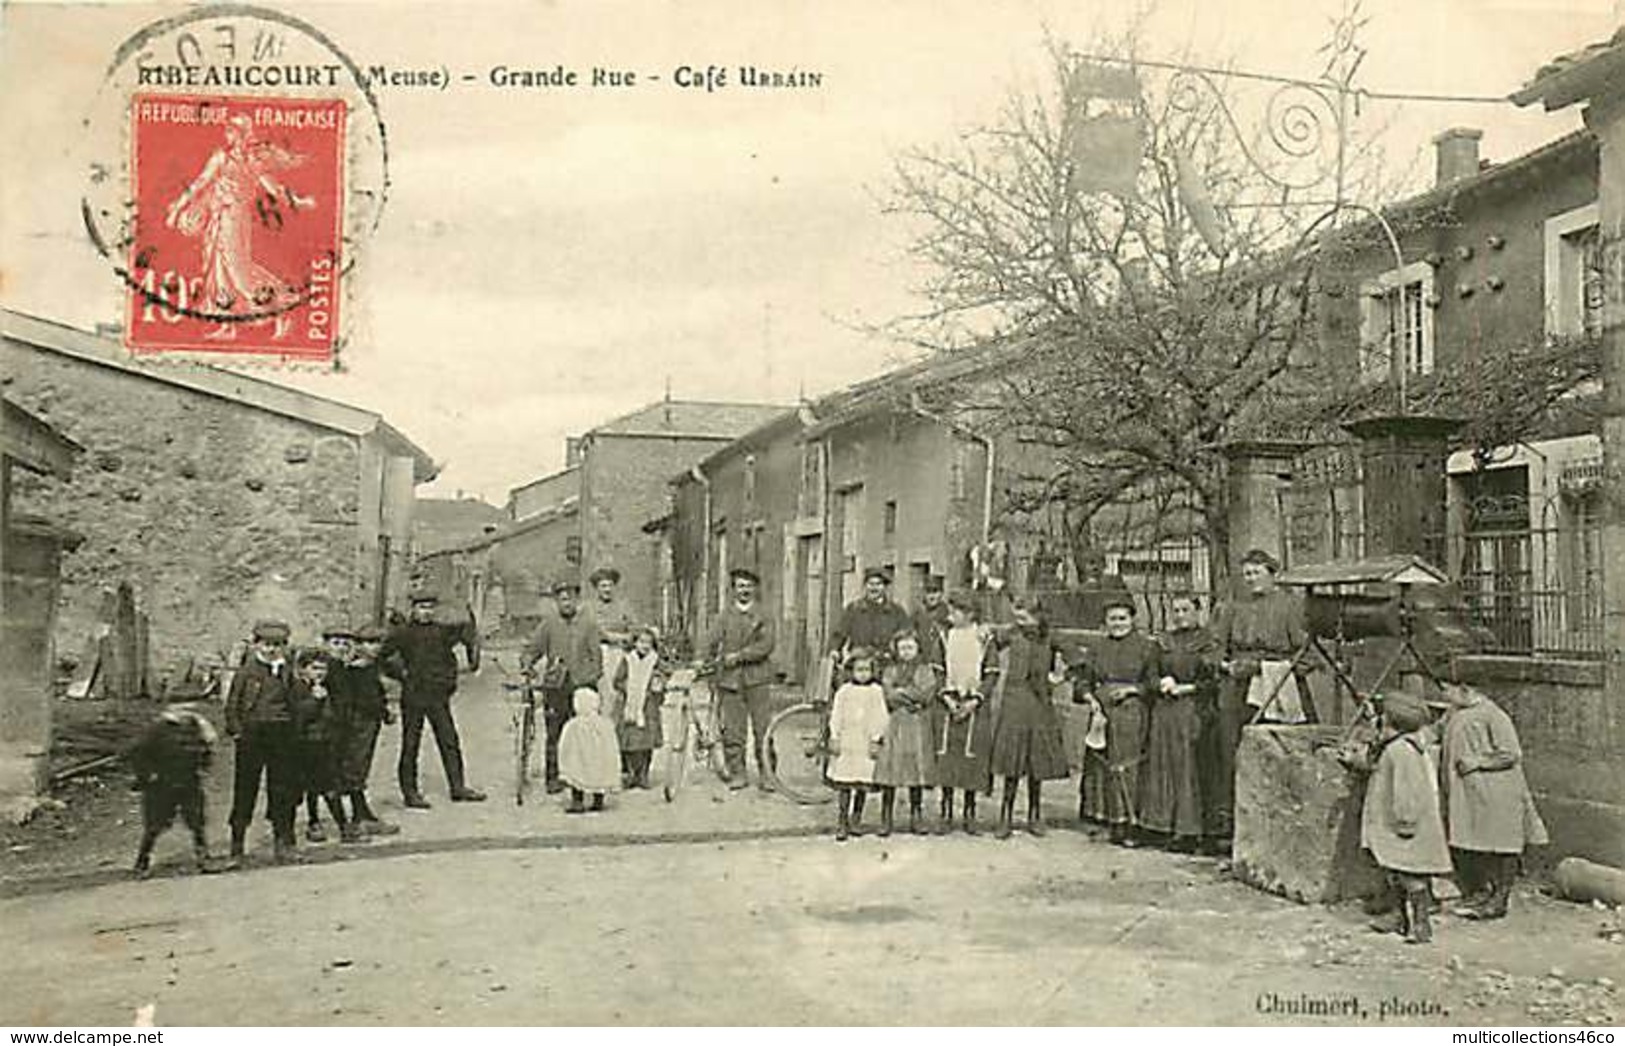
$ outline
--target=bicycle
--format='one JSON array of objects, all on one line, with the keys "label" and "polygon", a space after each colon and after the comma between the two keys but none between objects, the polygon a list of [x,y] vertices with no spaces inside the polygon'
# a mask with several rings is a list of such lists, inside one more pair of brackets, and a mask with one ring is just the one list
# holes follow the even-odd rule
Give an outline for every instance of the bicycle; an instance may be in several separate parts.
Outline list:
[{"label": "bicycle", "polygon": [[726,777],[721,732],[720,710],[713,690],[705,680],[715,672],[711,666],[702,664],[672,671],[666,685],[666,707],[675,710],[678,725],[665,736],[662,794],[666,802],[672,802],[687,783],[691,763],[697,761],[708,766],[720,780]]},{"label": "bicycle", "polygon": [[519,693],[522,697],[512,716],[515,761],[514,790],[516,805],[523,806],[530,786],[532,757],[535,742],[537,702],[535,689],[528,674],[519,676],[517,681],[494,656],[491,660],[506,677],[501,685],[505,691]]},{"label": "bicycle", "polygon": [[765,732],[763,751],[767,763],[766,772],[777,791],[802,804],[817,805],[833,801],[836,793],[825,777],[829,754],[828,723],[829,706],[827,702],[803,701],[782,710],[771,718]]}]

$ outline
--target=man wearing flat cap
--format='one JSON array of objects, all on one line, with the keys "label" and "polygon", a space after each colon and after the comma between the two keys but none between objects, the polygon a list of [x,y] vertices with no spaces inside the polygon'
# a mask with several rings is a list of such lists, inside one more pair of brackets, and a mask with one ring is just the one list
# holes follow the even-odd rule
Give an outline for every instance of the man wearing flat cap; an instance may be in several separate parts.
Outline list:
[{"label": "man wearing flat cap", "polygon": [[454,647],[462,644],[472,672],[479,667],[479,648],[471,619],[455,625],[436,621],[437,599],[432,593],[420,592],[412,597],[410,619],[391,630],[379,657],[385,673],[401,682],[402,733],[398,780],[406,806],[424,810],[430,805],[419,787],[418,757],[425,721],[433,731],[453,802],[476,802],[485,800],[485,794],[467,785],[461,745],[451,707],[451,698],[456,689],[459,669]]},{"label": "man wearing flat cap", "polygon": [[906,610],[890,598],[892,576],[890,570],[882,566],[871,566],[864,571],[864,595],[845,607],[835,629],[830,634],[828,649],[843,659],[847,651],[863,647],[872,651],[889,651],[894,637],[899,633],[911,630],[912,623]]},{"label": "man wearing flat cap", "polygon": [[945,661],[944,649],[949,622],[945,588],[945,577],[934,574],[926,578],[919,608],[914,612],[912,629],[920,644],[919,659],[922,663],[941,667]]},{"label": "man wearing flat cap", "polygon": [[267,812],[273,828],[274,856],[280,862],[294,857],[294,819],[302,783],[299,770],[299,750],[292,693],[293,669],[287,658],[290,629],[281,621],[261,621],[253,626],[250,655],[233,676],[225,707],[225,723],[228,734],[235,739],[235,764],[230,822],[232,866],[238,866],[244,857],[246,834],[257,804],[262,776],[267,794]]},{"label": "man wearing flat cap", "polygon": [[559,776],[558,745],[565,723],[574,715],[573,694],[577,688],[597,688],[603,673],[602,633],[592,615],[582,609],[579,602],[580,588],[575,579],[562,579],[551,586],[554,608],[544,616],[521,653],[521,669],[539,675],[545,733],[545,779],[547,793],[557,793],[564,788]]},{"label": "man wearing flat cap", "polygon": [[764,750],[765,732],[771,712],[771,684],[775,676],[771,660],[776,642],[775,620],[758,604],[759,576],[749,568],[736,568],[730,572],[732,599],[715,620],[703,647],[704,658],[717,664],[715,685],[722,717],[722,739],[729,787],[737,789],[747,786],[745,755],[747,742],[754,733],[753,749],[758,775],[758,787],[765,791],[770,787],[765,772]]}]

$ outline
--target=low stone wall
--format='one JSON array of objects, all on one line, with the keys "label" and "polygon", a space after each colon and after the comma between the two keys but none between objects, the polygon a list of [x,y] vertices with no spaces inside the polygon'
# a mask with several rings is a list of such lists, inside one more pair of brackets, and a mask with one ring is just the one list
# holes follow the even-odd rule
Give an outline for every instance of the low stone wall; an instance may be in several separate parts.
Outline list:
[{"label": "low stone wall", "polygon": [[1306,903],[1329,903],[1371,894],[1381,885],[1381,873],[1359,846],[1364,780],[1338,763],[1335,752],[1343,731],[1338,727],[1265,725],[1246,727],[1237,758],[1233,867],[1236,877],[1260,889]]},{"label": "low stone wall", "polygon": [[1599,662],[1495,656],[1459,657],[1456,667],[1463,680],[1482,689],[1508,713],[1518,729],[1528,782],[1552,838],[1551,846],[1530,853],[1530,864],[1543,868],[1566,856],[1579,856],[1617,867],[1625,867],[1625,712],[1619,694],[1610,693],[1605,684],[1605,666]]}]

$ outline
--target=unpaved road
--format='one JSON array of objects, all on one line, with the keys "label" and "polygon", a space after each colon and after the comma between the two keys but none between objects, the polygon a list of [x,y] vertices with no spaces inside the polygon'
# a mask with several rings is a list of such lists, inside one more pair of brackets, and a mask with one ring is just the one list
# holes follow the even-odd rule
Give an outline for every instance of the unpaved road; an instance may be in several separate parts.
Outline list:
[{"label": "unpaved road", "polygon": [[1211,862],[1119,850],[1060,832],[1046,840],[866,838],[841,846],[824,839],[443,853],[115,885],[0,901],[0,944],[11,959],[0,1024],[121,1024],[152,1002],[160,1024],[705,1024],[1256,1023],[1307,1019],[1267,1010],[1304,997],[1357,1000],[1367,1022],[1402,1019],[1381,1010],[1397,998],[1422,1023],[1611,1021],[1623,949],[1596,936],[1599,913],[1526,895],[1513,918],[1496,927],[1446,923],[1436,944],[1419,948],[1369,933],[1357,913],[1301,907],[1219,878]]}]

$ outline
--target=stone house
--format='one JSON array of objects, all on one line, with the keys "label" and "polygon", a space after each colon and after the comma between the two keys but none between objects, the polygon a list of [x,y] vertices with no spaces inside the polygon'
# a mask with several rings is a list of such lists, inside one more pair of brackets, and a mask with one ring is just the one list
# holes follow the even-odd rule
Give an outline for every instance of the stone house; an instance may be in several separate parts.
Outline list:
[{"label": "stone house", "polygon": [[[1255,529],[1275,534],[1289,567],[1391,552],[1417,553],[1444,568],[1458,586],[1486,650],[1453,660],[1459,676],[1491,693],[1515,719],[1523,742],[1527,775],[1555,839],[1553,851],[1621,859],[1625,820],[1618,778],[1617,699],[1609,695],[1601,488],[1603,445],[1596,418],[1596,389],[1581,388],[1513,446],[1451,452],[1455,424],[1421,416],[1413,398],[1404,418],[1374,418],[1346,444],[1264,448],[1247,459],[1275,484],[1273,505],[1257,498],[1258,513],[1276,517]],[[1353,223],[1320,284],[1321,347],[1357,381],[1397,398],[1402,377],[1413,394],[1434,379],[1470,382],[1476,360],[1504,346],[1601,333],[1607,300],[1599,235],[1599,147],[1586,129],[1496,165],[1479,158],[1480,132],[1457,127],[1436,137],[1436,185],[1386,207],[1405,264],[1396,270],[1393,250],[1372,222]]]},{"label": "stone house", "polygon": [[460,493],[450,498],[417,497],[413,512],[413,555],[420,556],[482,536],[509,519],[504,510],[481,499]]},{"label": "stone house", "polygon": [[417,563],[437,591],[471,607],[484,632],[512,637],[530,634],[547,604],[546,587],[565,573],[579,571],[579,517],[577,501],[572,497],[551,509],[497,525],[482,535],[426,552]]},{"label": "stone house", "polygon": [[621,593],[636,614],[649,622],[662,618],[661,566],[645,524],[667,512],[667,480],[786,409],[771,405],[674,400],[669,398],[603,423],[567,442],[565,469],[511,490],[508,508],[516,523],[538,518],[545,537],[530,528],[523,532],[534,536],[516,546],[502,541],[515,555],[563,547],[549,558],[513,564],[516,578],[522,570],[524,583],[555,578],[568,571],[584,576],[601,567],[614,567],[622,573]]},{"label": "stone house", "polygon": [[296,641],[309,640],[325,622],[379,620],[405,589],[414,487],[436,475],[434,460],[377,414],[253,376],[202,365],[135,361],[115,342],[42,319],[7,311],[0,315],[0,362],[9,382],[6,394],[91,450],[71,486],[41,478],[12,491],[20,509],[40,508],[85,539],[65,568],[57,641],[61,652],[78,652],[92,630],[104,590],[130,581],[149,620],[153,661],[159,675],[191,659],[225,658],[259,616],[284,616],[294,625]]},{"label": "stone house", "polygon": [[13,815],[27,813],[29,800],[45,787],[52,739],[52,705],[54,697],[53,635],[60,592],[60,565],[63,553],[77,548],[80,538],[44,518],[13,513],[11,499],[13,470],[25,470],[69,483],[82,447],[6,397],[3,401],[4,414],[0,450],[0,808]]}]

